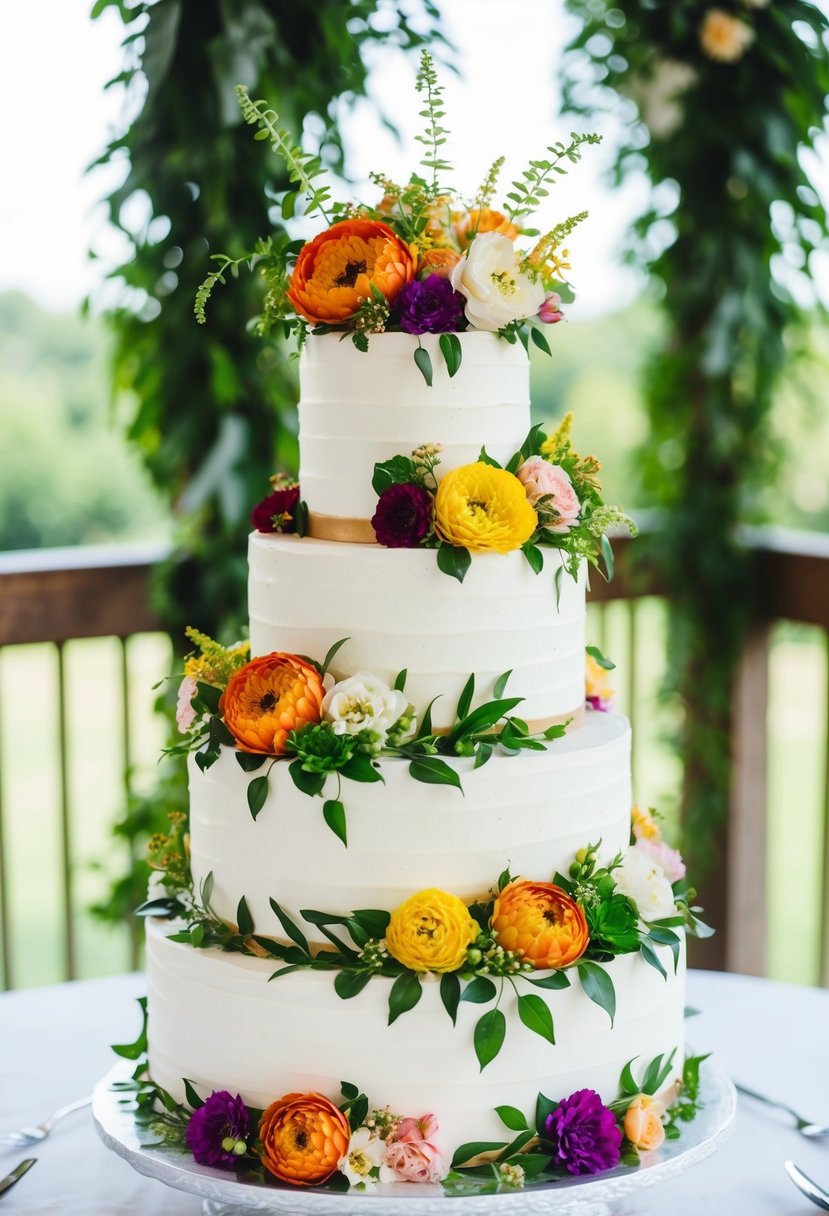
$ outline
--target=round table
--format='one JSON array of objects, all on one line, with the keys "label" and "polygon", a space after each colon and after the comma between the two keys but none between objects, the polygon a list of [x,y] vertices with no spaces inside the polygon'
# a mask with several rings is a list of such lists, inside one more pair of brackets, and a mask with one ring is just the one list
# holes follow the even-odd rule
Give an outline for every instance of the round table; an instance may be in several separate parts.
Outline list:
[{"label": "round table", "polygon": [[[145,992],[142,975],[129,975],[14,992],[0,996],[0,1133],[45,1118],[54,1108],[86,1094],[113,1063],[108,1044],[133,1040],[141,1022],[134,1000]],[[688,979],[688,1005],[701,1011],[687,1022],[688,1043],[695,1052],[714,1051],[719,1068],[744,1084],[785,1101],[815,1121],[829,1121],[829,991],[780,984],[751,977],[692,971]],[[809,1143],[795,1131],[789,1118],[741,1097],[734,1135],[717,1154],[681,1177],[645,1191],[619,1210],[619,1216],[776,1216],[793,1216],[818,1211],[793,1188],[783,1171],[784,1159],[791,1157],[818,1181],[829,1187],[829,1140]],[[5,1216],[201,1216],[201,1200],[139,1175],[98,1140],[88,1110],[69,1116],[46,1141],[30,1150],[0,1146],[0,1177],[26,1156],[38,1157],[38,1165],[0,1201]]]}]

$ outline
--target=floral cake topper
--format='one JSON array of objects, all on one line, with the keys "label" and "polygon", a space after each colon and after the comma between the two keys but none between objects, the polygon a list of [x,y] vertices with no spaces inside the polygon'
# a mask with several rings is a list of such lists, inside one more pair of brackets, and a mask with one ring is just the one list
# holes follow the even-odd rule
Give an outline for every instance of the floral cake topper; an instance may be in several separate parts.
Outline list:
[{"label": "floral cake topper", "polygon": [[265,293],[258,329],[263,336],[277,329],[295,333],[300,348],[308,335],[335,332],[350,335],[358,350],[367,351],[369,336],[392,330],[417,336],[414,359],[429,386],[432,381],[431,356],[418,340],[423,333],[440,334],[439,347],[451,377],[459,369],[463,350],[456,334],[467,329],[495,332],[511,343],[532,341],[548,354],[550,349],[539,325],[556,324],[562,317],[561,302],[574,298],[565,274],[570,268],[565,241],[587,212],[568,217],[543,234],[528,224],[556,179],[580,159],[583,146],[600,142],[598,135],[572,133],[568,144],[556,143],[511,183],[501,210],[493,205],[504,157],[497,157],[474,196],[467,199],[443,184],[452,167],[442,154],[447,135],[441,87],[430,54],[423,50],[416,82],[427,129],[416,139],[425,147],[419,169],[402,185],[377,172],[370,175],[379,195],[374,203],[332,201],[320,158],[295,145],[290,133],[278,126],[279,117],[264,101],[252,100],[243,85],[236,89],[244,120],[257,128],[255,139],[267,140],[286,165],[292,185],[281,197],[282,220],[290,221],[301,201],[306,215],[317,215],[326,226],[304,245],[279,232],[259,241],[254,251],[239,258],[215,254],[216,267],[200,286],[195,303],[196,320],[204,324],[206,305],[214,286],[246,265],[264,279]]}]

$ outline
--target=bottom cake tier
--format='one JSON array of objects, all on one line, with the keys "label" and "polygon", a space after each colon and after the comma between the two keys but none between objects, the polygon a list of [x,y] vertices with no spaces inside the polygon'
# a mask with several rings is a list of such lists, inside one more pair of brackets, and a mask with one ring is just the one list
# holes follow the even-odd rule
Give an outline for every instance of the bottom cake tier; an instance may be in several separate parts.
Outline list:
[{"label": "bottom cake tier", "polygon": [[342,1082],[350,1082],[366,1093],[372,1106],[407,1113],[434,1112],[440,1124],[442,1150],[448,1161],[459,1145],[472,1141],[503,1140],[504,1127],[494,1108],[515,1106],[531,1119],[539,1092],[556,1101],[581,1089],[594,1089],[606,1103],[617,1098],[621,1071],[632,1060],[637,1073],[658,1055],[675,1052],[666,1087],[681,1076],[684,1033],[684,947],[676,965],[668,947],[657,948],[666,979],[638,953],[621,956],[604,965],[615,987],[616,1007],[614,1020],[588,996],[574,975],[571,987],[561,990],[531,989],[542,997],[554,1019],[555,1045],[521,1023],[513,990],[507,985],[501,1004],[507,1025],[503,1049],[482,1071],[472,1045],[480,1007],[462,1000],[454,1026],[442,1004],[438,976],[424,976],[422,1000],[389,1026],[389,990],[392,980],[378,975],[351,1000],[338,997],[331,972],[299,971],[268,981],[278,965],[274,960],[193,947],[169,939],[175,928],[169,921],[150,920],[147,925],[147,947],[149,1067],[153,1080],[183,1102],[185,1077],[205,1096],[218,1089],[240,1094],[247,1105],[264,1108],[287,1092],[314,1091],[338,1101]]}]

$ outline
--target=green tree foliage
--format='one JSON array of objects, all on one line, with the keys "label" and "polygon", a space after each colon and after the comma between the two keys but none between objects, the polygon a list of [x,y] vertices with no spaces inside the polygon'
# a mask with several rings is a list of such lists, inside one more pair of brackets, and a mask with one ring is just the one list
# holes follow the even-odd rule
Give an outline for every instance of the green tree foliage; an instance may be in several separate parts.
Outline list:
[{"label": "green tree foliage", "polygon": [[[724,0],[715,13],[698,0],[594,0],[565,60],[566,101],[575,111],[593,113],[604,105],[626,122],[616,162],[616,179],[644,169],[653,185],[652,205],[634,227],[628,253],[662,285],[666,341],[649,362],[645,385],[649,434],[638,455],[643,499],[663,511],[665,527],[649,546],[672,596],[671,681],[686,707],[680,745],[686,768],[684,803],[686,847],[696,874],[720,844],[728,804],[731,683],[753,597],[751,557],[740,544],[736,527],[752,517],[775,454],[770,437],[770,409],[802,312],[791,291],[794,267],[807,268],[810,255],[826,238],[826,215],[804,172],[802,151],[811,146],[824,121],[829,79],[826,17],[806,0],[775,0],[770,4]],[[570,11],[584,19],[585,5],[567,0]],[[797,291],[809,288],[801,271]]]},{"label": "green tree foliage", "polygon": [[[436,5],[430,0],[407,4],[374,0],[161,0],[151,4],[96,0],[93,17],[113,9],[125,23],[124,68],[107,86],[123,90],[130,121],[95,163],[124,166],[124,182],[107,197],[110,221],[127,239],[130,253],[110,276],[121,291],[109,317],[114,334],[115,391],[129,393],[135,405],[125,433],[177,518],[174,553],[156,577],[156,607],[176,640],[189,622],[226,641],[238,637],[245,623],[246,538],[251,506],[267,492],[270,473],[295,464],[295,372],[286,350],[276,342],[263,343],[245,324],[261,310],[262,286],[256,276],[242,275],[232,289],[218,294],[205,327],[195,325],[192,300],[216,250],[238,257],[281,222],[275,201],[289,184],[282,165],[251,138],[236,100],[235,85],[241,84],[279,110],[281,124],[318,150],[334,173],[343,170],[343,150],[337,124],[342,109],[366,91],[365,52],[374,45],[413,49],[439,40]],[[183,809],[183,782],[163,774],[156,795],[137,799],[120,831],[133,842],[164,827],[164,809]],[[129,911],[142,880],[139,871],[119,885],[104,913],[115,918]]]}]

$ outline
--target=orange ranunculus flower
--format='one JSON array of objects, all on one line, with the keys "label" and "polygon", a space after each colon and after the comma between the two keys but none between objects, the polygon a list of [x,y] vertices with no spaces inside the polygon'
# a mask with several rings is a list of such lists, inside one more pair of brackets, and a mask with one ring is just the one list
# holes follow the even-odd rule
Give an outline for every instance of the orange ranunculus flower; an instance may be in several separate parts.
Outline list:
[{"label": "orange ranunculus flower", "polygon": [[448,278],[452,270],[460,259],[460,254],[449,248],[434,248],[426,250],[420,257],[417,266],[417,274],[420,279],[432,274],[436,274],[442,277]]},{"label": "orange ranunculus flower", "polygon": [[582,956],[589,942],[588,928],[583,910],[561,887],[548,883],[516,879],[507,885],[495,900],[491,922],[498,944],[507,950],[519,952],[523,959],[532,963],[536,969],[558,969],[573,963]]},{"label": "orange ranunculus flower", "polygon": [[294,655],[276,652],[252,660],[231,676],[219,704],[226,726],[244,750],[279,755],[283,754],[288,733],[306,724],[320,722],[322,702],[325,692],[319,672],[312,664]]},{"label": "orange ranunculus flower", "polygon": [[350,1137],[348,1118],[331,1102],[319,1093],[290,1093],[272,1103],[262,1114],[259,1127],[262,1163],[268,1171],[281,1181],[296,1185],[316,1185],[324,1182],[336,1171],[338,1162],[346,1153]]},{"label": "orange ranunculus flower", "polygon": [[519,228],[499,211],[488,208],[470,210],[462,214],[454,223],[454,229],[462,250],[470,243],[474,235],[486,232],[495,232],[504,235],[513,241],[519,234]]},{"label": "orange ranunculus flower", "polygon": [[414,257],[408,245],[386,224],[368,219],[352,218],[338,222],[303,247],[297,258],[287,295],[298,313],[313,323],[337,323],[345,321],[357,311],[362,301],[371,297],[371,284],[377,287],[390,304],[414,273]]},{"label": "orange ranunculus flower", "polygon": [[662,1121],[662,1116],[665,1112],[665,1107],[657,1097],[641,1093],[634,1097],[627,1109],[624,1119],[624,1132],[626,1137],[636,1148],[647,1151],[659,1148],[665,1139],[665,1131]]}]

